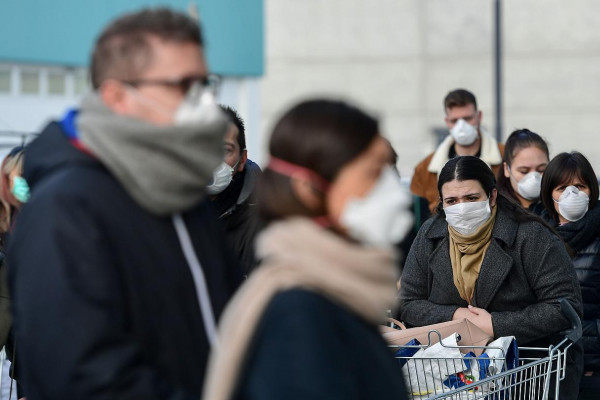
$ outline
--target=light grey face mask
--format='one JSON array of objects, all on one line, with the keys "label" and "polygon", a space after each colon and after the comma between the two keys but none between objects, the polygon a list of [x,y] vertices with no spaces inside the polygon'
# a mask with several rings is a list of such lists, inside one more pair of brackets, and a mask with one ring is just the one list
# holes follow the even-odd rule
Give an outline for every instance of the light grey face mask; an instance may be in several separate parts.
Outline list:
[{"label": "light grey face mask", "polygon": [[462,235],[469,235],[473,233],[489,219],[491,215],[491,210],[488,197],[488,200],[475,202],[465,202],[446,207],[444,211],[446,215],[446,220],[448,224]]},{"label": "light grey face mask", "polygon": [[218,194],[222,192],[228,187],[232,180],[233,175],[235,170],[234,167],[229,166],[226,162],[222,162],[215,170],[213,174],[213,178],[207,187],[207,193],[210,195],[214,195]]},{"label": "light grey face mask", "polygon": [[454,139],[457,144],[463,146],[468,146],[474,143],[477,138],[478,134],[477,128],[473,126],[461,118],[456,123],[450,130],[450,132]]},{"label": "light grey face mask", "polygon": [[575,222],[584,217],[588,210],[589,206],[589,196],[584,192],[573,186],[568,186],[561,195],[558,200],[554,200],[559,206],[559,212],[562,217],[571,222]]},{"label": "light grey face mask", "polygon": [[409,193],[401,184],[398,176],[390,166],[386,166],[371,191],[364,198],[355,198],[348,200],[343,210],[340,221],[347,230],[350,236],[363,243],[374,246],[385,247],[399,243],[413,224],[413,218],[409,208],[412,199]]},{"label": "light grey face mask", "polygon": [[[532,200],[536,199],[540,197],[542,176],[539,172],[535,171],[531,171],[522,177],[517,183],[517,190],[520,196],[527,200]],[[510,173],[513,177],[515,179],[511,169],[508,167]]]}]

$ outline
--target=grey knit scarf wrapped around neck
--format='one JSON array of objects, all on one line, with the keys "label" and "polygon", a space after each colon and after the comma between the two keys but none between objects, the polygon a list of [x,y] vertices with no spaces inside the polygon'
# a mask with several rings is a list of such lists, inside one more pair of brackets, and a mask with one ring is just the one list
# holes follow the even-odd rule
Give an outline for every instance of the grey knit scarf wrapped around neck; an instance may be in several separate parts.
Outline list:
[{"label": "grey knit scarf wrapped around neck", "polygon": [[83,99],[77,122],[77,127],[81,141],[115,177],[138,204],[154,215],[164,216],[188,210],[198,203],[206,194],[205,188],[213,175],[213,171],[222,160],[222,145],[228,122],[221,113],[197,126],[158,126],[137,119],[116,114],[107,107],[95,92]]}]

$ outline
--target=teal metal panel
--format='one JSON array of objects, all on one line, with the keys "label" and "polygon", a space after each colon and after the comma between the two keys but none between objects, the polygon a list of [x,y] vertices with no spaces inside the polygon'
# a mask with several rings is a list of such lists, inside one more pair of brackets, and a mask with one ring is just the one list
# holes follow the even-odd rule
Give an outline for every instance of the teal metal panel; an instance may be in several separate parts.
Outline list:
[{"label": "teal metal panel", "polygon": [[95,39],[106,24],[118,15],[148,6],[167,6],[186,12],[192,3],[196,5],[200,15],[206,47],[206,55],[212,71],[224,75],[258,76],[263,74],[264,55],[263,36],[263,0],[54,0],[1,0],[0,5],[0,61],[8,62],[76,66],[88,66],[90,53]]}]

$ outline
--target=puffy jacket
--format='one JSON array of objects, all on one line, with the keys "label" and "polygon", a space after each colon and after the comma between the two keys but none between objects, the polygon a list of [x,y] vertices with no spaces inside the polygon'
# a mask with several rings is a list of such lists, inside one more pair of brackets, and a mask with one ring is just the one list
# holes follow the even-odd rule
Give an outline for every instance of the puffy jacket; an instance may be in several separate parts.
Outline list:
[{"label": "puffy jacket", "polygon": [[600,207],[595,207],[587,212],[581,220],[558,226],[557,222],[550,219],[547,213],[542,216],[550,223],[575,253],[573,262],[581,288],[584,309],[582,322],[583,328],[582,342],[584,346],[584,366],[586,370],[600,370]]}]

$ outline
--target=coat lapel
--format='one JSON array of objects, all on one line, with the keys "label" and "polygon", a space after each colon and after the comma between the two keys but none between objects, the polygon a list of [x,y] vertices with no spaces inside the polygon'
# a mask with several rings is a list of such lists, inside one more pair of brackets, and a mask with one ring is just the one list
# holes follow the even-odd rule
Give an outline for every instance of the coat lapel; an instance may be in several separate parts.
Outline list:
[{"label": "coat lapel", "polygon": [[496,295],[499,289],[513,265],[512,257],[504,251],[496,239],[492,237],[492,240],[484,258],[480,271],[476,286],[475,301],[473,305],[477,307],[487,309],[487,308]]},{"label": "coat lapel", "polygon": [[[437,284],[441,282],[444,283],[443,290],[446,294],[442,298],[438,298],[439,293],[434,294],[432,299],[430,295],[430,300],[443,304],[457,304],[464,308],[467,304],[467,302],[461,298],[457,288],[454,284],[453,272],[449,252],[449,242],[447,237],[444,237],[436,248],[431,254],[428,262]],[[429,292],[431,295],[432,287],[432,280],[430,277],[429,282]]]}]

